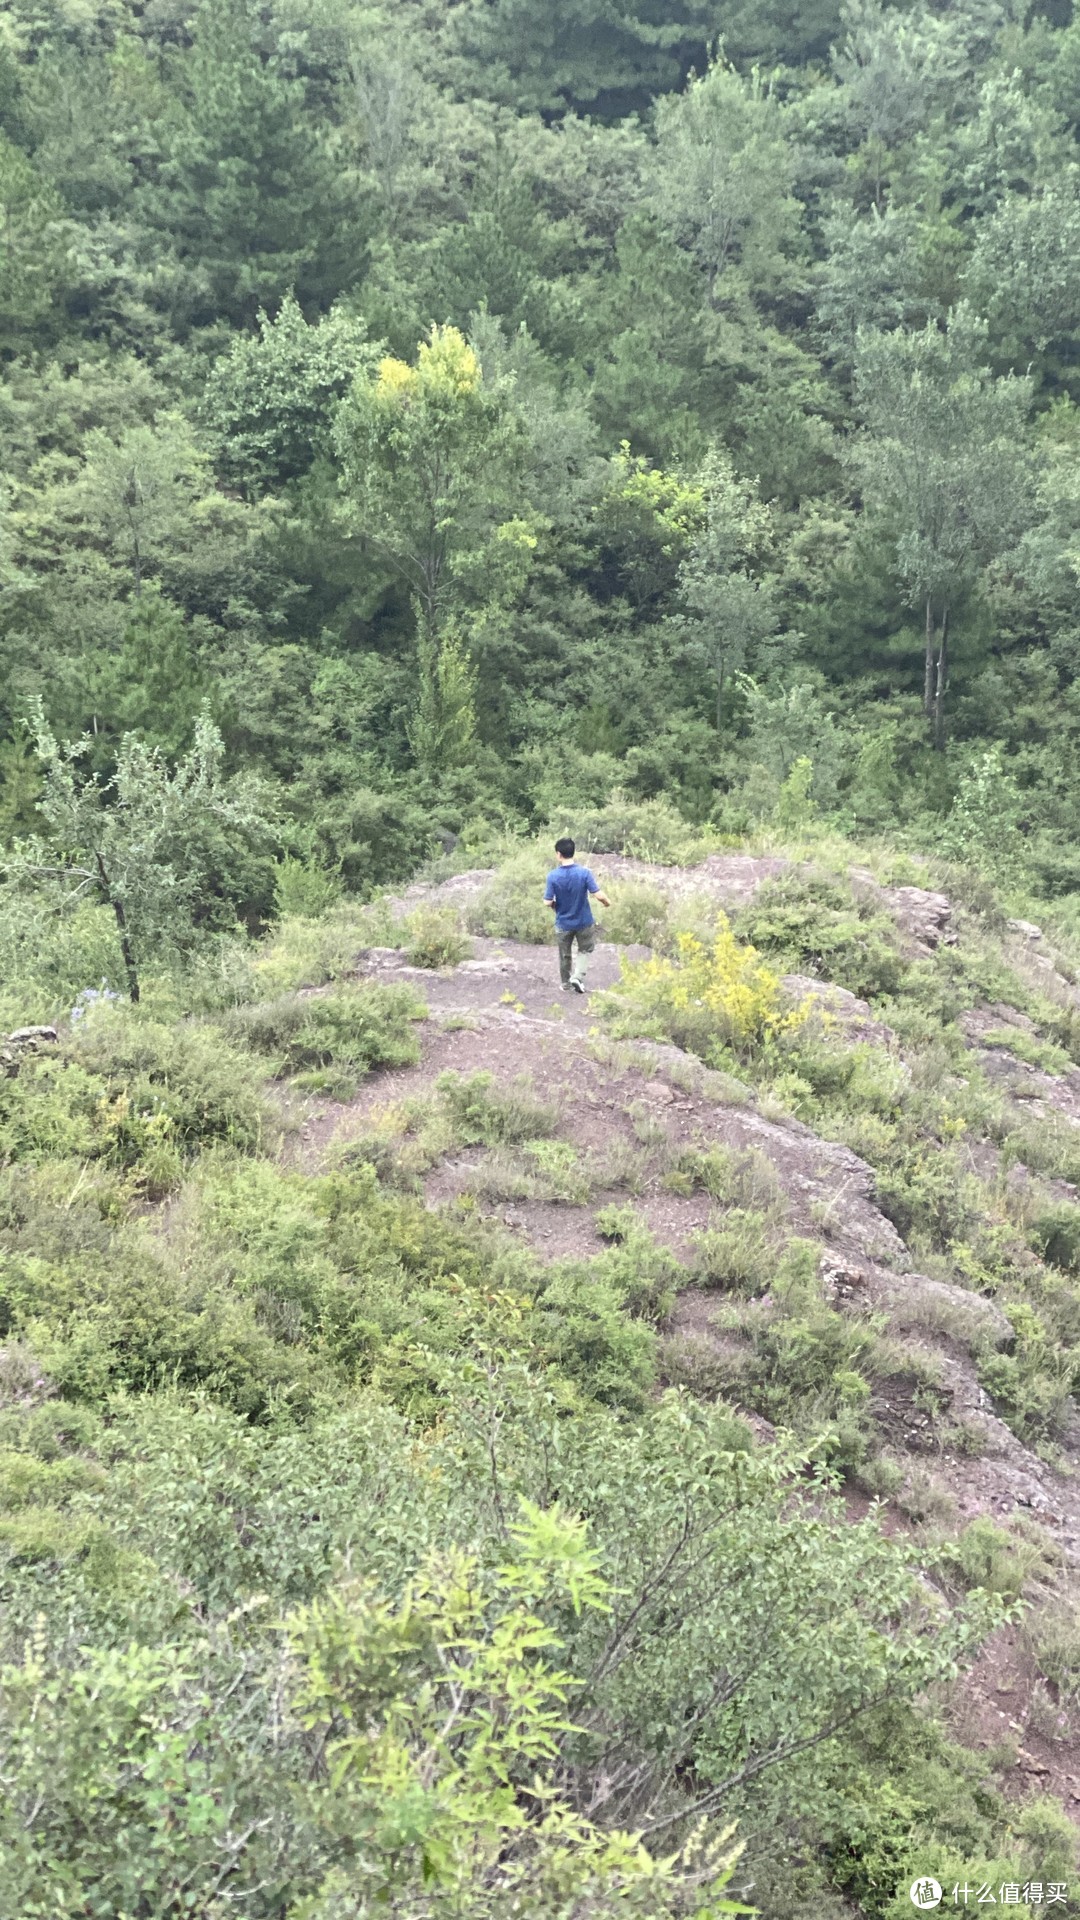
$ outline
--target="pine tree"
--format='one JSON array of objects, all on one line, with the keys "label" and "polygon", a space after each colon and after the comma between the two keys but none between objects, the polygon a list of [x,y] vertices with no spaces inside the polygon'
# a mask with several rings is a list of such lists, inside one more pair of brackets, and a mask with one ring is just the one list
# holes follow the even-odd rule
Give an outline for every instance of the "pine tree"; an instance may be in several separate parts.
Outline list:
[{"label": "pine tree", "polygon": [[307,119],[304,84],[288,75],[273,53],[263,54],[259,14],[249,0],[204,0],[196,20],[194,43],[185,72],[186,96],[159,182],[148,192],[146,210],[193,272],[192,319],[222,315],[251,325],[260,306],[275,303],[292,287],[303,301],[323,304],[356,279],[362,266],[364,234],[358,206],[342,186],[326,142]]}]

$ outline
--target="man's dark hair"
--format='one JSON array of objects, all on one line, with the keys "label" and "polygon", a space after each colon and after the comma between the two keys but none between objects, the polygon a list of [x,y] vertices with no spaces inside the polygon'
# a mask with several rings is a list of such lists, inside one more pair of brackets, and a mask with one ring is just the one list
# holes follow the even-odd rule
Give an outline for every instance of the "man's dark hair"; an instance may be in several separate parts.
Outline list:
[{"label": "man's dark hair", "polygon": [[561,858],[571,858],[575,852],[575,842],[570,837],[565,837],[558,840],[555,844],[555,851]]}]

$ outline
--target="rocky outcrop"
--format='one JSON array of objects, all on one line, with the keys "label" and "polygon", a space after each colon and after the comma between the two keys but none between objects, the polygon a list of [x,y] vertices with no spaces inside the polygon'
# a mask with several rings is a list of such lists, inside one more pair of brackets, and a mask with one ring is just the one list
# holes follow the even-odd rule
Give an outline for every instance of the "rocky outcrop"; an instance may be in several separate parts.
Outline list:
[{"label": "rocky outcrop", "polygon": [[59,1041],[56,1027],[41,1025],[16,1029],[0,1041],[0,1075],[11,1078],[17,1074],[21,1063],[28,1055],[39,1051],[42,1047],[54,1045]]},{"label": "rocky outcrop", "polygon": [[859,895],[888,912],[895,922],[903,948],[909,957],[926,957],[942,946],[956,944],[957,937],[952,904],[944,894],[911,885],[886,886],[879,883],[869,869],[856,867],[849,870],[849,877]]}]

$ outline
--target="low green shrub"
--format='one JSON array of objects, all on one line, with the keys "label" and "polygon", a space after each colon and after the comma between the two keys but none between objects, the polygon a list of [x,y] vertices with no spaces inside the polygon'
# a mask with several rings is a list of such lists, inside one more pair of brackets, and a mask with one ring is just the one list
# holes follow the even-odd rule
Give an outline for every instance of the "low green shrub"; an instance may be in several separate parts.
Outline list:
[{"label": "low green shrub", "polygon": [[612,1205],[598,1210],[595,1219],[597,1230],[613,1244],[592,1263],[592,1270],[600,1274],[616,1289],[627,1312],[659,1324],[670,1314],[683,1273],[675,1256],[658,1243],[632,1206]]},{"label": "low green shrub", "polygon": [[530,1201],[558,1201],[581,1205],[588,1199],[591,1188],[589,1174],[575,1148],[566,1141],[539,1139],[527,1142],[519,1149],[499,1145],[488,1151],[467,1177],[467,1190],[485,1198]]},{"label": "low green shrub", "polygon": [[200,1148],[225,1143],[251,1152],[273,1128],[256,1071],[243,1054],[209,1029],[181,1024],[169,1026],[126,1008],[100,1007],[85,1018],[59,1048],[26,1056],[15,1075],[0,1079],[0,1162],[102,1162],[129,1175],[141,1193],[154,1198],[179,1184],[187,1157]]},{"label": "low green shrub", "polygon": [[414,1065],[421,1055],[414,1024],[427,1016],[424,1003],[410,986],[360,983],[317,995],[288,994],[276,1000],[236,1009],[223,1024],[230,1037],[271,1058],[275,1074],[293,1076],[298,1086],[347,1098],[361,1077],[375,1068]]},{"label": "low green shrub", "polygon": [[266,1000],[304,988],[316,988],[349,975],[355,967],[358,953],[368,947],[394,945],[395,931],[387,906],[377,902],[366,906],[344,903],[314,918],[300,913],[287,913],[255,954],[251,964],[251,991],[247,996]]},{"label": "low green shrub", "polygon": [[879,908],[854,896],[848,886],[824,876],[790,873],[765,883],[738,917],[737,932],[786,971],[808,973],[842,987],[864,999],[897,992],[904,978],[906,965],[891,918]]},{"label": "low green shrub", "polygon": [[84,1069],[103,1078],[117,1096],[122,1089],[132,1112],[144,1110],[167,1115],[170,1134],[186,1149],[222,1143],[247,1152],[258,1146],[268,1120],[257,1075],[241,1052],[222,1043],[221,1034],[210,1027],[184,1023],[167,1024],[136,1015],[129,1009],[100,1008],[80,1022],[69,1043],[71,1057]]},{"label": "low green shrub", "polygon": [[709,1289],[720,1289],[751,1297],[766,1291],[776,1271],[778,1254],[769,1232],[768,1219],[763,1213],[736,1208],[724,1217],[723,1224],[708,1229],[696,1236],[691,1269],[698,1284]]},{"label": "low green shrub", "polygon": [[681,1150],[664,1177],[664,1184],[670,1191],[687,1198],[698,1191],[704,1191],[717,1201],[728,1202],[734,1199],[735,1172],[734,1155],[722,1146],[715,1145],[707,1148],[693,1147]]},{"label": "low green shrub", "polygon": [[683,1273],[673,1255],[659,1245],[631,1206],[608,1206],[596,1214],[597,1229],[613,1244],[590,1262],[558,1262],[539,1279],[537,1297],[538,1326],[547,1342],[547,1353],[560,1370],[601,1401],[639,1411],[656,1380],[658,1347],[655,1330],[670,1314]]},{"label": "low green shrub", "polygon": [[713,1402],[739,1398],[749,1359],[745,1349],[727,1344],[708,1332],[686,1330],[667,1335],[661,1340],[658,1352],[658,1374],[663,1385],[685,1390],[701,1401]]},{"label": "low green shrub", "polygon": [[57,914],[53,898],[46,892],[30,893],[17,884],[0,884],[0,1029],[54,1020],[72,1007],[81,991],[106,986],[118,991],[122,985],[122,959],[117,943],[115,918],[107,908],[84,900],[71,910]]},{"label": "low green shrub", "polygon": [[902,1062],[892,1053],[863,1041],[849,1042],[844,1035],[813,1018],[788,1036],[778,1055],[784,1073],[793,1074],[806,1083],[813,1097],[808,1107],[814,1117],[841,1109],[861,1115],[878,1114],[888,1117],[898,1112],[909,1079]]},{"label": "low green shrub", "polygon": [[936,1249],[945,1249],[966,1236],[978,1219],[982,1201],[982,1190],[969,1174],[962,1154],[934,1139],[893,1137],[884,1156],[875,1164],[875,1199],[882,1212],[892,1221],[905,1241],[915,1240]]},{"label": "low green shrub", "polygon": [[621,1135],[616,1135],[588,1156],[587,1169],[591,1188],[598,1191],[621,1188],[632,1194],[639,1194],[643,1191],[649,1167],[649,1157],[638,1145]]},{"label": "low green shrub", "polygon": [[1080,1700],[1080,1607],[1068,1597],[1059,1596],[1029,1616],[1025,1626],[1025,1637],[1042,1673],[1055,1689],[1059,1701],[1068,1707]]},{"label": "low green shrub", "polygon": [[515,856],[501,866],[491,881],[465,911],[466,927],[473,934],[537,945],[549,943],[553,938],[553,913],[544,903],[544,879],[556,861],[553,853],[546,854],[538,848]]},{"label": "low green shrub", "polygon": [[340,903],[343,889],[339,875],[316,862],[285,853],[274,867],[274,905],[277,919],[296,918],[319,919]]},{"label": "low green shrub", "polygon": [[1065,1887],[1075,1877],[1077,1852],[1077,1827],[1059,1800],[1051,1795],[1039,1795],[1027,1803],[1015,1817],[1014,1826],[1029,1868],[1029,1875],[1042,1874],[1045,1882],[1054,1882]]},{"label": "low green shrub", "polygon": [[1076,1370],[1074,1362],[1047,1342],[1034,1347],[1023,1346],[1016,1354],[1000,1353],[981,1358],[978,1369],[980,1382],[991,1396],[998,1412],[1019,1438],[1029,1442],[1058,1440],[1068,1424]]},{"label": "low green shrub", "polygon": [[1046,1260],[1059,1269],[1074,1274],[1080,1273],[1080,1207],[1068,1200],[1041,1207],[1029,1224],[1029,1238],[1031,1243]]},{"label": "low green shrub", "polygon": [[257,1300],[243,1298],[219,1277],[216,1284],[187,1270],[148,1235],[133,1230],[115,1237],[107,1256],[96,1254],[58,1266],[29,1255],[10,1255],[0,1263],[0,1329],[27,1340],[57,1391],[68,1399],[101,1408],[118,1388],[144,1392],[169,1382],[205,1388],[249,1418],[264,1418],[274,1403],[303,1410],[320,1372],[318,1360],[304,1349],[277,1339],[260,1324]]},{"label": "low green shrub", "polygon": [[412,914],[406,923],[407,940],[404,951],[410,965],[431,969],[452,968],[468,957],[472,950],[471,943],[462,931],[458,914],[451,909],[424,907]]},{"label": "low green shrub", "polygon": [[1070,1185],[1080,1185],[1080,1131],[1062,1115],[1045,1113],[1037,1117],[1025,1118],[1018,1124],[1008,1125],[1001,1133],[1002,1152],[1006,1165],[1018,1162],[1034,1173],[1061,1180]]},{"label": "low green shrub", "polygon": [[448,1071],[438,1077],[435,1088],[438,1101],[451,1126],[454,1140],[461,1144],[511,1145],[540,1139],[553,1133],[558,1123],[557,1109],[536,1099],[527,1076],[520,1077],[505,1087],[498,1087],[491,1072],[481,1072],[466,1076]]},{"label": "low green shrub", "polygon": [[589,1168],[584,1164],[578,1151],[569,1141],[540,1138],[525,1142],[522,1153],[534,1166],[543,1180],[547,1182],[552,1198],[582,1205],[588,1197],[592,1184]]},{"label": "low green shrub", "polygon": [[903,1486],[905,1476],[903,1464],[894,1456],[883,1451],[872,1454],[853,1472],[853,1479],[859,1489],[876,1499],[887,1500],[894,1498]]},{"label": "low green shrub", "polygon": [[1033,1544],[998,1526],[987,1515],[979,1515],[966,1526],[957,1538],[943,1549],[943,1562],[967,1590],[982,1589],[998,1595],[1008,1603],[1015,1604],[1020,1598],[1033,1573],[1044,1570],[1044,1557]]},{"label": "low green shrub", "polygon": [[[1053,1046],[1065,1053],[1071,1063],[1080,1063],[1080,1008],[1069,1002],[1062,1004],[1051,1000],[1043,1001],[1036,995],[1029,1003],[1029,1009],[1039,1028]],[[1064,971],[1060,958],[1057,962],[1059,972]]]},{"label": "low green shrub", "polygon": [[753,1363],[747,1380],[755,1408],[777,1423],[802,1429],[831,1420],[847,1410],[865,1422],[870,1393],[869,1374],[873,1364],[876,1331],[867,1323],[852,1320],[823,1305],[810,1305],[804,1312],[772,1315],[762,1320],[755,1331]]},{"label": "low green shrub", "polygon": [[687,1196],[697,1191],[704,1191],[717,1201],[768,1214],[783,1213],[785,1205],[782,1185],[773,1163],[757,1149],[731,1150],[715,1144],[708,1147],[693,1147],[682,1150],[665,1176],[664,1183],[671,1191]]},{"label": "low green shrub", "polygon": [[641,1412],[656,1378],[656,1335],[650,1326],[628,1315],[627,1293],[619,1279],[593,1262],[588,1267],[563,1263],[550,1268],[538,1286],[535,1313],[535,1333],[542,1359],[601,1403]]},{"label": "low green shrub", "polygon": [[30,1411],[0,1412],[0,1445],[20,1448],[44,1462],[58,1461],[73,1453],[87,1452],[98,1444],[102,1433],[102,1422],[92,1409],[51,1397]]},{"label": "low green shrub", "polygon": [[74,1517],[67,1508],[43,1505],[30,1505],[15,1513],[0,1513],[0,1565],[6,1559],[9,1580],[12,1568],[40,1566],[42,1571],[51,1571],[56,1562],[90,1561],[91,1579],[97,1584],[107,1580],[117,1567],[118,1557],[115,1544],[103,1524],[85,1517]]},{"label": "low green shrub", "polygon": [[1021,1438],[1029,1441],[1056,1440],[1067,1425],[1071,1410],[1071,1397],[1076,1379],[1076,1359],[1061,1348],[1045,1318],[1024,1300],[1009,1300],[1005,1308],[1014,1333],[1013,1351],[986,1353],[978,1357],[979,1380],[994,1400],[998,1412]]},{"label": "low green shrub", "polygon": [[935,1877],[945,1888],[948,1901],[954,1884],[992,1885],[996,1902],[1002,1881],[1022,1882],[1026,1878],[1020,1854],[995,1859],[995,1842],[1004,1838],[1004,1811],[987,1779],[987,1761],[949,1742],[931,1719],[888,1707],[853,1732],[853,1769],[844,1787],[835,1833],[826,1850],[831,1877],[869,1920],[905,1920],[913,1911],[909,1889],[919,1877]]},{"label": "low green shrub", "polygon": [[720,835],[690,826],[665,798],[638,800],[618,791],[602,807],[572,809],[571,818],[553,817],[550,823],[551,840],[568,833],[575,838],[581,857],[606,853],[619,854],[661,865],[693,865],[723,843]]},{"label": "low green shrub", "polygon": [[612,907],[603,910],[603,931],[608,940],[621,945],[638,944],[653,947],[663,945],[668,931],[668,900],[660,889],[646,883],[619,883],[612,891]]}]

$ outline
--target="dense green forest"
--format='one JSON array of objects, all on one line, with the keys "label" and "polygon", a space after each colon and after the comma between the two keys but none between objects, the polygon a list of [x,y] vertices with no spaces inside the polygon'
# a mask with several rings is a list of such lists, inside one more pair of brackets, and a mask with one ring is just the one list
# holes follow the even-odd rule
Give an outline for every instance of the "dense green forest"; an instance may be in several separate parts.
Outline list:
[{"label": "dense green forest", "polygon": [[[1075,1475],[1080,1342],[1080,693],[1080,25],[1066,0],[887,5],[870,0],[5,0],[0,16],[0,1712],[0,1920],[701,1920],[753,1910],[768,1920],[901,1920],[918,1873],[958,1886],[1076,1882],[1077,1833],[1057,1793],[1080,1749],[1080,1616],[1063,1546],[1037,1519]],[[609,941],[632,951],[575,1030],[528,970],[549,929],[539,890],[556,830],[611,864]],[[985,1643],[1016,1649],[1049,1762],[1017,1787],[1016,1757],[954,1712],[955,1688]],[[842,1300],[848,1213],[864,1235],[874,1312]],[[527,1053],[540,1018],[578,1050],[565,1084]],[[677,1124],[667,1131],[631,1085],[644,1048]],[[643,1199],[695,1219],[690,1254],[649,1226]],[[907,1457],[920,1421],[953,1474],[953,1495]],[[587,1085],[619,1137],[577,1137]],[[540,1240],[507,1231],[500,1207],[535,1206]],[[578,1209],[581,1246],[556,1246],[558,1209]],[[887,1276],[922,1271],[902,1317]]]},{"label": "dense green forest", "polygon": [[[991,3],[943,8],[721,6],[705,0],[358,6],[21,5],[0,21],[2,462],[3,824],[10,835],[32,820],[35,766],[21,727],[36,695],[62,737],[91,733],[103,772],[126,728],[176,754],[208,707],[233,767],[257,770],[281,842],[359,890],[402,873],[439,835],[544,820],[560,803],[601,800],[615,784],[736,832],[769,811],[795,759],[810,758],[816,808],[862,830],[888,823],[929,844],[966,829],[953,804],[972,782],[1025,837],[1028,875],[1051,896],[1075,885],[1076,343],[1080,319],[1080,25]],[[228,908],[266,913],[266,866],[230,875]]]}]

